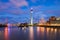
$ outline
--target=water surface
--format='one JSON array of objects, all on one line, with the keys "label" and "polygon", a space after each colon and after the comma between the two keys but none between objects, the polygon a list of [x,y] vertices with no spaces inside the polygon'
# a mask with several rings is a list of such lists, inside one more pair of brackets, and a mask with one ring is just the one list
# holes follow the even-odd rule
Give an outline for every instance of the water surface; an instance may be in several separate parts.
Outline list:
[{"label": "water surface", "polygon": [[19,27],[7,27],[3,28],[0,28],[0,40],[60,40],[60,28],[50,28],[46,27],[48,28],[42,27],[21,27],[23,28]]}]

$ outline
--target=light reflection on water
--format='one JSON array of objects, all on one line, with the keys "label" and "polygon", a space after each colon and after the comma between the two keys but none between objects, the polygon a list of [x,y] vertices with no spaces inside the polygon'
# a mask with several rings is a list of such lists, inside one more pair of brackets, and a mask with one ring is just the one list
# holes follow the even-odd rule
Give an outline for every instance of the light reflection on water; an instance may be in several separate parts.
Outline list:
[{"label": "light reflection on water", "polygon": [[24,28],[18,27],[12,27],[14,28],[10,27],[6,27],[4,28],[0,28],[0,40],[60,40],[60,28],[49,28],[47,27],[48,28],[42,27],[22,27]]},{"label": "light reflection on water", "polygon": [[8,27],[6,27],[4,31],[5,40],[8,40]]},{"label": "light reflection on water", "polygon": [[34,35],[33,31],[33,27],[29,27],[29,34],[30,40],[34,40],[34,36],[33,33]]}]

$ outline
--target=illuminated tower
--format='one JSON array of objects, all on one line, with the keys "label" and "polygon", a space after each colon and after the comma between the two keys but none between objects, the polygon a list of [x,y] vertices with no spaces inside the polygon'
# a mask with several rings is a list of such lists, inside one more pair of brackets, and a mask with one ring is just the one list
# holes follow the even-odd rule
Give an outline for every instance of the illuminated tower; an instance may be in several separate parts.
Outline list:
[{"label": "illuminated tower", "polygon": [[30,12],[31,10],[30,17],[30,25],[33,25],[33,18],[32,14],[33,12],[33,8],[31,8]]}]

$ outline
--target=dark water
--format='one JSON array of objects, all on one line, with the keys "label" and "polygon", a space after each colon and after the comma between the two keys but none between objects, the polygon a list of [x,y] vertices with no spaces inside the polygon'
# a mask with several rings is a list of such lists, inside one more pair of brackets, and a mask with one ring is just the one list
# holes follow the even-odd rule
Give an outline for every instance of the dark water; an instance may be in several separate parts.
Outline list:
[{"label": "dark water", "polygon": [[0,40],[60,40],[60,28],[51,28],[39,27],[25,27],[21,28],[15,27],[7,27],[3,28],[0,28]]}]

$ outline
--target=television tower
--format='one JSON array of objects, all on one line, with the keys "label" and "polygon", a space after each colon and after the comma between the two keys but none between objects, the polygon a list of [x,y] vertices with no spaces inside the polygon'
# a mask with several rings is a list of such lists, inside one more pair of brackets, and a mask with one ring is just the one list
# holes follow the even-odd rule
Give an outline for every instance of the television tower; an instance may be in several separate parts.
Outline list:
[{"label": "television tower", "polygon": [[31,8],[30,13],[30,25],[33,25],[33,18],[32,14],[33,12],[33,8]]}]

